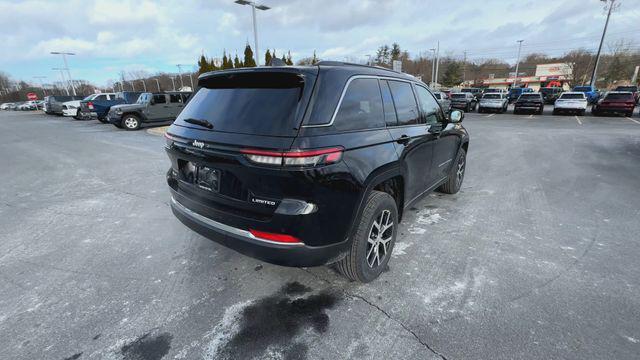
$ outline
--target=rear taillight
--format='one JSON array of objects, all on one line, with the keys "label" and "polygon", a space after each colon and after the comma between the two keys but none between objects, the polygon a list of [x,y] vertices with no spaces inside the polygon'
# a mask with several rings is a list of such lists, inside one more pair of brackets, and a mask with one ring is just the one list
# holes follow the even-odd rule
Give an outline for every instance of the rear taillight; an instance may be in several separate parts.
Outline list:
[{"label": "rear taillight", "polygon": [[295,150],[282,152],[274,151],[269,151],[253,149],[245,149],[241,151],[247,159],[254,163],[258,164],[276,166],[309,166],[326,165],[335,163],[341,160],[344,149],[340,147],[311,150]]},{"label": "rear taillight", "polygon": [[302,244],[301,240],[293,236],[284,234],[266,232],[250,229],[249,232],[256,238],[260,240],[264,240],[274,242],[286,244]]},{"label": "rear taillight", "polygon": [[93,103],[92,102],[88,102],[87,106],[88,106],[89,109],[94,109]]}]

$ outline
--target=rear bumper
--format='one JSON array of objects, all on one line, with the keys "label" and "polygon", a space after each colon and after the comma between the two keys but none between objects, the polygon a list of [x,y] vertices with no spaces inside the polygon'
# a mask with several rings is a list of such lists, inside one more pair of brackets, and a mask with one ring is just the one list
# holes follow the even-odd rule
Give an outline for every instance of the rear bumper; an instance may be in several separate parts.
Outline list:
[{"label": "rear bumper", "polygon": [[192,230],[209,239],[240,253],[272,264],[295,267],[319,266],[335,262],[341,258],[348,248],[348,241],[319,247],[313,247],[302,244],[282,244],[256,238],[246,230],[230,226],[208,218],[189,209],[180,203],[172,196],[171,207],[173,213],[181,222]]},{"label": "rear bumper", "polygon": [[631,112],[636,108],[634,107],[602,107],[598,106],[594,108],[594,111],[601,113],[626,113]]}]

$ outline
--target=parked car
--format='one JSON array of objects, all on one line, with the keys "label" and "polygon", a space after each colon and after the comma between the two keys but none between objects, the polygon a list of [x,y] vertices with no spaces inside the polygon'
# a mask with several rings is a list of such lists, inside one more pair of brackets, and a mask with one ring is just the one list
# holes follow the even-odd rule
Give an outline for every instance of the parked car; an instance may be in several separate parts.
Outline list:
[{"label": "parked car", "polygon": [[504,113],[507,109],[509,104],[505,93],[484,93],[482,98],[480,100],[478,107],[478,112],[481,113],[485,111],[495,111],[500,113]]},{"label": "parked car", "polygon": [[532,93],[534,92],[532,88],[514,87],[516,88],[510,88],[508,94],[508,99],[509,103],[511,103],[515,101],[523,94],[528,93]]},{"label": "parked car", "polygon": [[543,114],[544,106],[544,101],[542,95],[539,93],[524,93],[515,101],[513,113],[518,114],[522,112],[534,112],[538,114]]},{"label": "parked car", "polygon": [[585,94],[582,92],[563,92],[555,102],[553,110],[553,115],[557,115],[563,113],[569,113],[576,114],[581,116],[585,114],[588,105],[588,101]]},{"label": "parked car", "polygon": [[473,94],[474,97],[476,97],[476,100],[479,100],[482,94],[482,89],[480,88],[462,88],[460,92]]},{"label": "parked car", "polygon": [[623,91],[610,91],[600,100],[592,108],[592,115],[613,114],[622,114],[628,117],[632,117],[636,101],[633,92]]},{"label": "parked car", "polygon": [[74,100],[63,103],[62,107],[64,116],[74,117],[75,119],[79,119],[86,118],[81,111],[81,102],[86,101],[90,101],[102,96],[102,97],[115,96],[115,94],[92,94],[81,100]]},{"label": "parked car", "polygon": [[563,92],[564,90],[560,87],[546,87],[544,88],[540,88],[539,92],[542,94],[545,104],[553,104],[559,97]]},{"label": "parked car", "polygon": [[582,92],[586,95],[587,100],[590,104],[594,104],[598,101],[600,97],[600,93],[595,87],[591,86],[586,86],[582,85],[584,86],[578,86],[574,87],[572,91],[575,92]]},{"label": "parked car", "polygon": [[124,104],[112,106],[107,117],[108,122],[118,127],[128,130],[137,130],[144,124],[156,124],[170,122],[174,120],[183,109],[191,94],[188,92],[164,92],[162,93],[142,93],[135,104]]},{"label": "parked car", "polygon": [[508,91],[507,89],[497,88],[486,88],[482,90],[482,93],[483,95],[489,93],[504,93],[506,97],[507,93],[508,95]]},{"label": "parked car", "polygon": [[198,78],[199,90],[167,131],[166,149],[172,165],[167,174],[173,214],[187,226],[208,238],[247,255],[272,263],[288,266],[316,266],[335,263],[338,270],[348,278],[364,282],[372,281],[386,268],[395,243],[403,211],[434,189],[447,193],[457,193],[464,177],[469,136],[461,124],[464,114],[454,109],[448,118],[426,85],[414,77],[380,68],[331,62],[321,62],[316,66],[239,69],[205,73]]},{"label": "parked car", "polygon": [[467,112],[471,112],[475,110],[477,106],[478,102],[477,98],[470,92],[461,92],[457,93],[451,93],[451,108],[461,109]]},{"label": "parked car", "polygon": [[443,110],[447,113],[451,111],[451,101],[448,94],[444,92],[440,91],[434,91],[433,94]]},{"label": "parked car", "polygon": [[70,96],[58,95],[49,96],[45,97],[45,113],[57,115],[62,116],[63,114],[62,104],[65,102],[75,100],[81,100],[84,96]]},{"label": "parked car", "polygon": [[0,105],[0,110],[10,110],[14,105],[14,103],[4,103]]},{"label": "parked car", "polygon": [[104,93],[98,94],[90,99],[85,99],[80,102],[80,117],[85,118],[95,118],[104,123],[109,123],[106,118],[109,111],[112,106],[120,104],[131,104],[136,102],[141,93],[142,92],[120,92],[118,93]]},{"label": "parked car", "polygon": [[28,101],[27,101],[20,103],[21,104],[17,107],[17,111],[18,110],[24,111],[37,110],[37,102],[32,100]]},{"label": "parked car", "polygon": [[636,99],[636,103],[640,103],[640,92],[638,86],[634,85],[628,85],[624,86],[617,86],[614,91],[625,91],[632,92],[635,99]]}]

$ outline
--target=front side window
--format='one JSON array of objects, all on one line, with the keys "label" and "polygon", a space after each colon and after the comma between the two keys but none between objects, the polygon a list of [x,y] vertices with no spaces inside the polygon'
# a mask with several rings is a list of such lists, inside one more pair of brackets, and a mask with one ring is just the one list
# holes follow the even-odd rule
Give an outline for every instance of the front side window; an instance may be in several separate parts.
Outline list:
[{"label": "front side window", "polygon": [[154,103],[159,104],[166,103],[166,96],[163,94],[155,94],[153,95]]},{"label": "front side window", "polygon": [[393,98],[398,119],[398,125],[412,125],[421,123],[417,103],[410,83],[398,81],[388,81]]},{"label": "front side window", "polygon": [[173,103],[180,103],[182,102],[182,98],[180,94],[170,94],[170,102]]},{"label": "front side window", "polygon": [[432,125],[442,121],[441,110],[435,98],[431,94],[428,90],[420,86],[415,86],[416,93],[419,100],[422,116],[426,121],[426,123]]},{"label": "front side window", "polygon": [[334,125],[337,130],[347,130],[368,129],[384,127],[385,122],[380,89],[377,79],[355,79],[349,84],[341,103],[335,119]]}]

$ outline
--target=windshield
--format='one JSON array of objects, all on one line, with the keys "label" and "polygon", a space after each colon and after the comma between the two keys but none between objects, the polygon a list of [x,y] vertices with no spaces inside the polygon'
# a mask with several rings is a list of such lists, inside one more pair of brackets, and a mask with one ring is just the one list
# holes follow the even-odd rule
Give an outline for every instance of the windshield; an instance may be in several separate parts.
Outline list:
[{"label": "windshield", "polygon": [[501,95],[499,94],[485,94],[483,97],[483,99],[501,99]]},{"label": "windshield", "polygon": [[586,92],[590,92],[592,90],[591,87],[585,86],[579,86],[581,87],[576,87],[575,86],[574,91]]},{"label": "windshield", "polygon": [[618,100],[629,101],[633,101],[634,99],[633,95],[630,93],[615,93],[606,95],[604,100],[607,101],[614,101]]},{"label": "windshield", "polygon": [[585,99],[585,98],[584,94],[570,94],[564,93],[566,94],[562,94],[559,99],[563,100],[572,99]]},{"label": "windshield", "polygon": [[466,95],[463,93],[453,93],[455,94],[451,94],[451,98],[456,99],[462,99],[466,98]]},{"label": "windshield", "polygon": [[617,88],[616,86],[616,91],[625,91],[634,92],[638,91],[638,87],[636,86],[618,86]]},{"label": "windshield", "polygon": [[524,94],[522,95],[521,95],[520,99],[529,100],[541,99],[539,94]]},{"label": "windshield", "polygon": [[[303,85],[301,78],[297,74],[283,73],[263,73],[261,74],[245,74],[228,77],[213,78],[202,81],[202,88],[195,94],[179,116],[177,122],[186,119],[206,120],[212,124],[215,131],[272,136],[294,136],[296,132],[295,120]],[[182,123],[183,126],[192,126]]]}]

